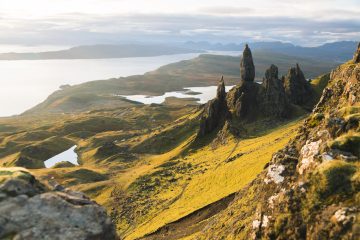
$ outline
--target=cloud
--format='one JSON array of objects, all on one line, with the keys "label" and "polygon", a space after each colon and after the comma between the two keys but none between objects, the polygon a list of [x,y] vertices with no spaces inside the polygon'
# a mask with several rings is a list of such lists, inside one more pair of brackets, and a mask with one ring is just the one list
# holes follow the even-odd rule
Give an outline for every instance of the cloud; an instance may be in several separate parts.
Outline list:
[{"label": "cloud", "polygon": [[243,7],[225,6],[214,6],[210,7],[203,7],[198,9],[198,11],[205,14],[224,15],[247,15],[255,12],[255,9],[247,7]]},{"label": "cloud", "polygon": [[[193,40],[198,41],[205,40],[217,42],[268,41],[284,41],[302,45],[316,45],[328,42],[342,40],[360,40],[360,20],[355,18],[350,21],[346,19],[314,19],[296,17],[248,16],[221,15],[169,14],[135,14],[107,15],[107,16],[92,14],[68,13],[47,18],[28,20],[8,18],[0,22],[0,43],[13,44],[65,44],[72,45],[102,43],[113,43],[131,41],[157,41],[168,42]],[[226,12],[230,9],[220,9],[220,12]],[[235,11],[246,11],[246,9],[235,9]]]}]

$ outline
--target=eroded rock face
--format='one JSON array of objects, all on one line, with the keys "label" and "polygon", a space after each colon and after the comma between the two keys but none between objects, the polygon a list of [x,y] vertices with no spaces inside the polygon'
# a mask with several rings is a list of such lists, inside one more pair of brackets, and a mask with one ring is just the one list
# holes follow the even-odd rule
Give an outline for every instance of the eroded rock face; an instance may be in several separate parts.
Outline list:
[{"label": "eroded rock face", "polygon": [[285,93],[285,89],[282,82],[278,77],[278,67],[272,64],[269,69],[266,70],[265,77],[262,84],[263,90],[261,105],[262,112],[269,116],[282,117],[286,117],[288,113],[288,109],[289,109],[287,97]]},{"label": "eroded rock face", "polygon": [[219,83],[217,90],[217,94],[216,98],[208,102],[205,106],[204,114],[201,120],[200,125],[199,136],[203,136],[211,132],[215,129],[222,123],[224,122],[228,114],[228,110],[226,102],[226,96],[225,85],[223,77],[222,78]]},{"label": "eroded rock face", "polygon": [[254,65],[251,51],[247,44],[246,44],[245,48],[243,52],[242,58],[240,64],[241,79],[242,81],[246,81],[253,82],[255,78],[255,67]]},{"label": "eroded rock face", "polygon": [[306,80],[304,75],[298,64],[297,63],[296,67],[290,68],[287,75],[285,77],[284,82],[285,92],[287,96],[291,103],[298,105],[302,105],[305,104],[311,100],[313,93],[310,83]]},{"label": "eroded rock face", "polygon": [[223,77],[222,77],[219,84],[217,89],[217,93],[216,97],[221,101],[224,101],[226,97],[226,92],[225,85]]},{"label": "eroded rock face", "polygon": [[103,208],[79,192],[75,192],[58,186],[50,189],[38,181],[28,172],[24,169],[18,168],[0,168],[0,239],[70,239],[117,239],[114,226],[110,219]]},{"label": "eroded rock face", "polygon": [[239,85],[233,88],[228,94],[227,101],[229,106],[233,111],[234,117],[243,120],[254,120],[259,114],[258,94],[260,89],[260,85],[254,82],[248,81],[242,81]]},{"label": "eroded rock face", "polygon": [[360,63],[360,44],[359,42],[357,50],[354,55],[353,62],[356,63]]}]

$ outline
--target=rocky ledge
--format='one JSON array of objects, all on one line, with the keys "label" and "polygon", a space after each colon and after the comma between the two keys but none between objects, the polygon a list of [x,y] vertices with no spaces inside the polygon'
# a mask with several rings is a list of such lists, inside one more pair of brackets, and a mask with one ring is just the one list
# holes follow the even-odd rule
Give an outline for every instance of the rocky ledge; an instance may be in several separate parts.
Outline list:
[{"label": "rocky ledge", "polygon": [[360,44],[359,42],[357,50],[354,55],[353,62],[356,63],[360,63]]},{"label": "rocky ledge", "polygon": [[102,207],[89,199],[82,193],[69,190],[58,185],[51,187],[45,185],[37,180],[33,175],[23,168],[0,168],[0,239],[60,239],[64,240],[69,239],[85,240],[90,239],[117,239],[115,228],[113,224]]}]

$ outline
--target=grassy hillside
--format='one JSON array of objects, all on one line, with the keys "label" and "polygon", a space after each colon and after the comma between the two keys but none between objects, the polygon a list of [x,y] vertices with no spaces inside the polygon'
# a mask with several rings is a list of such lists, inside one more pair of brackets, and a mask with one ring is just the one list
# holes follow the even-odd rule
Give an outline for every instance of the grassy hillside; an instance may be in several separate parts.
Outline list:
[{"label": "grassy hillside", "polygon": [[[201,141],[195,139],[198,128],[200,111],[197,107],[185,106],[139,106],[79,114],[49,115],[33,119],[25,116],[5,119],[1,119],[0,145],[1,149],[0,164],[4,166],[13,166],[20,157],[28,157],[23,150],[32,146],[41,146],[41,150],[33,148],[32,157],[39,163],[33,171],[40,179],[55,181],[73,189],[83,191],[99,203],[105,206],[117,224],[119,234],[129,239],[146,235],[169,223],[185,217],[195,211],[236,192],[253,179],[271,158],[272,152],[281,148],[294,134],[294,130],[302,121],[296,120],[289,122],[250,124],[247,129],[258,129],[238,139],[230,135],[223,139],[212,135]],[[72,144],[77,144],[80,166],[61,164],[49,169],[42,168],[41,161],[46,160],[45,155],[52,155],[62,151]],[[71,142],[51,141],[55,138],[66,139]],[[269,130],[268,126],[274,126]]]},{"label": "grassy hillside", "polygon": [[[241,122],[242,131],[234,137],[226,128],[202,138],[197,137],[204,106],[193,105],[191,100],[168,99],[165,104],[145,105],[119,100],[119,105],[113,105],[109,109],[103,99],[110,96],[121,79],[99,82],[92,82],[72,87],[55,93],[46,101],[33,110],[43,112],[37,115],[25,114],[21,116],[0,119],[0,166],[10,167],[19,165],[30,168],[37,177],[51,183],[57,182],[62,185],[85,193],[107,209],[108,213],[116,224],[118,233],[121,238],[128,239],[146,238],[151,239],[177,239],[194,235],[216,214],[220,213],[234,199],[235,193],[244,188],[257,177],[272,159],[273,153],[284,147],[288,141],[296,135],[296,131],[303,123],[305,113],[301,108],[289,119],[263,119],[253,122]],[[136,76],[127,79],[125,86],[134,89],[143,81],[153,79],[152,86],[156,86],[166,79],[172,79],[165,87],[179,87],[183,84],[211,84],[219,79],[213,75],[222,68],[227,75],[235,84],[238,68],[238,58],[221,56],[203,55],[198,58],[163,67],[142,77]],[[43,163],[46,159],[76,144],[80,166],[63,163],[49,169],[44,168]],[[325,77],[319,77],[311,83],[319,94],[327,81]],[[71,102],[83,106],[79,112],[61,113],[65,109],[73,111]],[[278,56],[279,62],[291,64],[286,56]],[[264,67],[271,58],[264,56],[259,61]],[[85,111],[88,101],[96,101],[90,111]],[[171,225],[175,231],[163,235]],[[102,102],[102,109],[97,109],[97,100]],[[74,95],[88,99],[84,101],[76,99]],[[55,109],[54,113],[47,112],[47,108]],[[104,97],[92,98],[92,95]]]}]

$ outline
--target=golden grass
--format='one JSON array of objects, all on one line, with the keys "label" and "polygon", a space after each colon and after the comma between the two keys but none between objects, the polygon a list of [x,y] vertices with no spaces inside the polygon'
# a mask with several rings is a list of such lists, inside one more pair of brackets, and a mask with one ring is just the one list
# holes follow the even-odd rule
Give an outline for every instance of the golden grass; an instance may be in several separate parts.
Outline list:
[{"label": "golden grass", "polygon": [[[186,161],[196,164],[205,164],[208,170],[204,174],[192,175],[192,179],[186,187],[179,199],[166,209],[156,214],[154,218],[134,230],[126,239],[134,239],[145,235],[154,231],[168,223],[175,221],[185,216],[198,209],[238,191],[255,178],[257,174],[261,172],[265,164],[270,160],[273,153],[284,147],[291,137],[295,136],[296,130],[300,125],[302,121],[297,120],[286,125],[282,126],[263,136],[251,139],[240,140],[239,142],[233,138],[229,139],[225,145],[221,146],[214,150],[209,146],[205,146],[187,157]],[[232,162],[226,163],[225,160],[239,153],[245,153]]]}]

